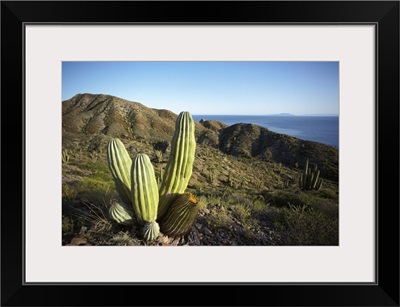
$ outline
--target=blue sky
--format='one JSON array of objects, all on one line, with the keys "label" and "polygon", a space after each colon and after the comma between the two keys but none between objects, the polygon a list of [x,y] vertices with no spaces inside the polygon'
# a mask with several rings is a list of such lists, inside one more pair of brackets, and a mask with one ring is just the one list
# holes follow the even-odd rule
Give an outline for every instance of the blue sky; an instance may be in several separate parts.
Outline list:
[{"label": "blue sky", "polygon": [[339,111],[339,62],[334,62],[208,62],[62,62],[62,99],[66,100],[79,93],[106,94],[141,103],[152,108],[170,110],[177,114],[183,111],[188,111],[193,114],[224,115],[265,115],[283,113],[289,113],[297,115],[337,115]]}]

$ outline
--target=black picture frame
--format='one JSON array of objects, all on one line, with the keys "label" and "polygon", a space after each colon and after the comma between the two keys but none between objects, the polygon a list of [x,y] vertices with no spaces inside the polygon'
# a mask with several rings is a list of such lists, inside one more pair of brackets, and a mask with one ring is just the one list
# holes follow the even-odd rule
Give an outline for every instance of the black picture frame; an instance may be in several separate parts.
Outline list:
[{"label": "black picture frame", "polygon": [[[1,306],[124,306],[128,305],[159,306],[377,306],[399,306],[399,1],[172,1],[1,1],[1,221]],[[335,284],[287,284],[283,283],[269,284],[256,283],[246,284],[191,283],[187,284],[78,284],[62,285],[56,284],[26,285],[23,278],[24,258],[24,243],[23,239],[25,191],[24,173],[25,169],[24,94],[24,24],[33,22],[47,24],[92,23],[165,23],[184,24],[223,23],[227,24],[246,23],[313,24],[372,24],[376,26],[376,111],[376,228],[376,283],[360,284],[345,283]]]}]

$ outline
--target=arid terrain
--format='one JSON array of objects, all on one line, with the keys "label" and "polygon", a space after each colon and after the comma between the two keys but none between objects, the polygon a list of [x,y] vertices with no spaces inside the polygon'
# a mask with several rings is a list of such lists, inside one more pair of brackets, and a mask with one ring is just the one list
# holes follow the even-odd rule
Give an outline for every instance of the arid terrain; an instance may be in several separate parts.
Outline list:
[{"label": "arid terrain", "polygon": [[[106,148],[110,139],[117,138],[121,140],[132,157],[139,153],[146,153],[151,159],[158,181],[162,176],[171,148],[170,144],[177,116],[172,111],[151,109],[142,104],[107,95],[78,94],[69,100],[62,102],[62,150],[65,154],[62,165],[62,231],[63,245],[175,245],[179,246],[220,245],[240,246],[251,245],[338,245],[339,214],[338,165],[338,149],[333,147],[272,132],[265,128],[250,124],[239,124],[228,126],[220,122],[204,119],[195,126],[196,150],[193,172],[187,190],[199,199],[201,206],[198,216],[189,233],[179,237],[168,237],[161,233],[155,241],[144,241],[136,224],[125,226],[116,223],[108,216],[108,207],[119,198],[107,163]],[[319,190],[302,191],[299,186],[299,179],[308,158],[310,166],[317,166],[324,183]]]}]

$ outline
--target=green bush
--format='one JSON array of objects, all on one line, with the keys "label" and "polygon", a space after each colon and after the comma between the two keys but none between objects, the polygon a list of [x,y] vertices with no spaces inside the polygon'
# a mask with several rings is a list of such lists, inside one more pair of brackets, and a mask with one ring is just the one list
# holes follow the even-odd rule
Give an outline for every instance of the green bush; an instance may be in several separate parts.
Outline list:
[{"label": "green bush", "polygon": [[325,246],[338,245],[339,231],[338,227],[339,225],[337,215],[336,218],[316,209],[305,206],[297,206],[289,205],[288,207],[276,208],[271,213],[271,217],[274,221],[274,226],[280,231],[282,243],[284,245],[313,245]]},{"label": "green bush", "polygon": [[274,206],[279,207],[288,207],[289,205],[290,204],[296,206],[308,206],[310,202],[310,200],[308,196],[301,193],[296,193],[292,191],[288,190],[277,190],[269,193],[264,197],[266,201],[267,202]]}]

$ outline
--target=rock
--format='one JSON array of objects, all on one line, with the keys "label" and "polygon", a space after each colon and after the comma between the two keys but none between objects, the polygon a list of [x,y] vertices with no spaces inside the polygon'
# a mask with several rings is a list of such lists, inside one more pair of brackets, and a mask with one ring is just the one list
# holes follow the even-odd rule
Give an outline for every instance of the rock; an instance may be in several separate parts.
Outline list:
[{"label": "rock", "polygon": [[181,237],[177,237],[176,239],[175,237],[171,244],[173,246],[177,246],[179,244],[180,238]]},{"label": "rock", "polygon": [[169,242],[169,238],[168,237],[163,235],[160,233],[157,239],[157,243],[158,242],[162,244],[165,244]]},{"label": "rock", "polygon": [[203,227],[202,232],[205,236],[206,235],[211,236],[212,234],[211,229],[210,231],[207,227]]},{"label": "rock", "polygon": [[87,243],[87,242],[86,238],[80,237],[76,237],[72,239],[69,245],[77,246],[82,245],[88,244]]}]

